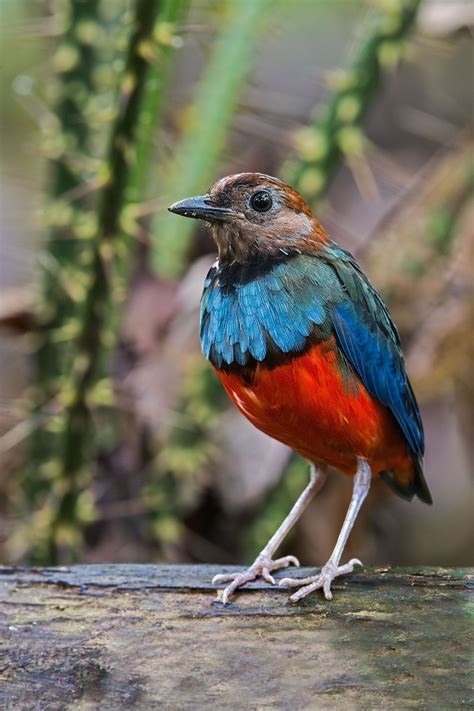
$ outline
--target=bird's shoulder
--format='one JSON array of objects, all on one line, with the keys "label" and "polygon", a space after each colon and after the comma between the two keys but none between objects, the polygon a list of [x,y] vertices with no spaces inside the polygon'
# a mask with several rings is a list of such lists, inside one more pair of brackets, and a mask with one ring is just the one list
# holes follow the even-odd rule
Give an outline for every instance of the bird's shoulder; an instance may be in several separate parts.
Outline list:
[{"label": "bird's shoulder", "polygon": [[335,292],[342,289],[334,275],[332,268],[323,260],[318,260],[314,254],[283,254],[281,259],[242,264],[214,264],[206,278],[201,305],[201,338],[204,354],[218,367],[235,363],[243,366],[252,361],[275,364],[304,350],[310,338],[324,340],[331,336],[331,326],[327,307]]},{"label": "bird's shoulder", "polygon": [[364,272],[351,252],[342,248],[334,242],[330,242],[322,251],[319,257],[331,265],[332,270],[343,290],[343,297],[335,300],[335,307],[339,308],[344,304],[351,303],[367,323],[381,330],[386,339],[401,353],[400,338],[397,329],[388,309],[381,296]]}]

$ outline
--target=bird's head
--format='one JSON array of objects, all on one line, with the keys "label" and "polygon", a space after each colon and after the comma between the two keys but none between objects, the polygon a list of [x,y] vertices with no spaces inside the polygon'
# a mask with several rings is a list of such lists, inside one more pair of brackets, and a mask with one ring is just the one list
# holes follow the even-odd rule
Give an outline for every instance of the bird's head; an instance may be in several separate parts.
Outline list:
[{"label": "bird's head", "polygon": [[298,253],[314,249],[328,241],[327,235],[308,205],[295,190],[277,178],[258,173],[242,173],[219,179],[205,195],[185,199],[175,203],[168,208],[173,213],[187,217],[204,220],[210,224],[212,233],[217,245],[221,262],[237,262],[244,263],[260,257],[265,258]]}]

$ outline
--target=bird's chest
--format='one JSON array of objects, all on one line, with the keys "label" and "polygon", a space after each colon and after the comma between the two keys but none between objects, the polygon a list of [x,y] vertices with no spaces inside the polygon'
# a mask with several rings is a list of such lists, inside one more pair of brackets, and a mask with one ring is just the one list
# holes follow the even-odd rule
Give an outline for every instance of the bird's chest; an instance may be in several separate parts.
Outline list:
[{"label": "bird's chest", "polygon": [[334,342],[330,340],[312,346],[308,351],[275,368],[266,368],[264,364],[256,366],[252,378],[246,377],[244,372],[216,369],[218,376],[235,405],[254,425],[269,435],[281,441],[310,459],[332,461],[335,452],[351,451],[354,445],[352,429],[349,424],[361,407],[369,407],[365,390],[359,386],[353,375],[348,376],[341,371]]},{"label": "bird's chest", "polygon": [[246,275],[240,279],[230,280],[221,274],[210,272],[206,281],[201,304],[201,342],[204,355],[218,368],[232,365],[243,366],[256,362],[263,362],[270,357],[302,352],[316,325],[324,338],[328,322],[324,298],[320,298],[317,288],[308,275],[309,270],[303,271],[302,265],[296,262],[290,265],[280,264],[262,274],[250,278]]}]

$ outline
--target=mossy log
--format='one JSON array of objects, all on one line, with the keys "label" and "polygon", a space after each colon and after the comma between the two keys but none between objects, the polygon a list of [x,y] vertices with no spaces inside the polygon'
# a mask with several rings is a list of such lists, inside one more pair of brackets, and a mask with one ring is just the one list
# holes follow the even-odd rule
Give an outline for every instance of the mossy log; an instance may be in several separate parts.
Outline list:
[{"label": "mossy log", "polygon": [[225,608],[216,600],[212,576],[223,569],[216,566],[84,565],[65,568],[0,568],[1,653],[0,658],[0,709],[119,709],[131,706],[140,709],[384,709],[467,709],[472,702],[470,668],[473,637],[469,616],[474,571],[438,569],[373,569],[348,577],[334,586],[334,600],[328,603],[318,594],[297,605],[288,602],[288,591],[260,582],[253,583]]}]

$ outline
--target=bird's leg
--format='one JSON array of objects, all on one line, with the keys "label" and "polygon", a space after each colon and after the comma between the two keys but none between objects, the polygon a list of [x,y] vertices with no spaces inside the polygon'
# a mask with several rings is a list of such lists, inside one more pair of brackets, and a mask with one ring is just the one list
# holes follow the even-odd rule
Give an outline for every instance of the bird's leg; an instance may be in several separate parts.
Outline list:
[{"label": "bird's leg", "polygon": [[335,547],[327,563],[323,566],[319,575],[302,579],[290,578],[285,578],[280,581],[279,586],[302,587],[289,598],[293,602],[299,601],[315,590],[322,588],[326,599],[332,600],[331,583],[338,576],[352,572],[355,564],[363,565],[358,559],[353,559],[344,565],[338,565],[348,538],[362,504],[368,493],[371,481],[371,469],[366,459],[359,459],[357,471],[354,478],[353,492],[349,507]]},{"label": "bird's leg", "polygon": [[299,562],[295,556],[286,556],[273,561],[273,556],[275,552],[314,496],[324,483],[326,476],[326,471],[311,465],[310,474],[310,481],[281,525],[259,554],[254,562],[247,570],[237,573],[216,575],[213,579],[212,583],[220,583],[229,582],[222,594],[222,603],[226,604],[237,588],[261,576],[269,583],[276,584],[271,572],[288,566],[292,564],[299,566]]}]

